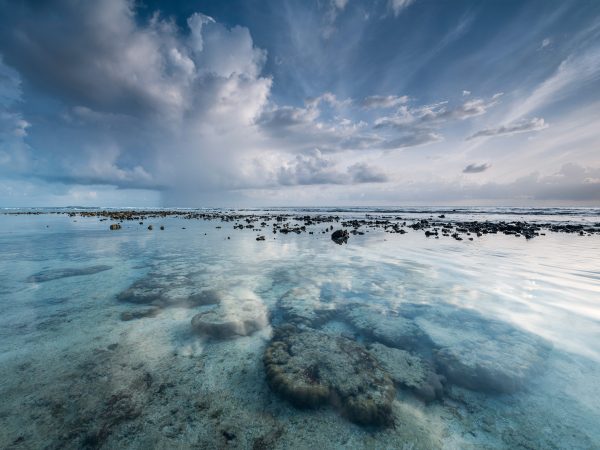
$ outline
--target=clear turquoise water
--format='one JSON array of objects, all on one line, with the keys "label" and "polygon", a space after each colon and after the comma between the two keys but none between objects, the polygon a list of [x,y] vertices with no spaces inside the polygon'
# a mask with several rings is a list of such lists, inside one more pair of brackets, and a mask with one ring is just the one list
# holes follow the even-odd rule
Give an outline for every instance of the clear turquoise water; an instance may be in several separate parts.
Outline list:
[{"label": "clear turquoise water", "polygon": [[[350,238],[349,245],[334,245],[327,234],[274,235],[266,228],[266,241],[255,241],[257,232],[232,230],[233,224],[170,218],[127,223],[118,231],[108,231],[108,223],[97,219],[44,214],[39,216],[0,216],[0,448],[306,448],[316,446],[331,448],[600,448],[600,236],[551,234],[528,241],[505,235],[485,236],[472,242],[427,238],[417,232],[394,236],[378,230]],[[173,301],[154,316],[123,322],[121,313],[141,310],[142,306],[118,300],[118,295],[134,283],[156,283],[169,298],[183,298],[200,288],[218,291],[233,305],[248,299],[268,313],[272,326],[281,322],[279,300],[292,288],[316,289],[318,302],[336,306],[329,320],[314,326],[333,336],[349,336],[367,347],[375,338],[343,314],[352,305],[366,305],[391,316],[421,305],[428,313],[410,317],[440,347],[449,347],[466,359],[515,331],[518,340],[485,355],[495,368],[520,363],[519,339],[531,339],[548,350],[514,393],[493,392],[446,380],[442,397],[428,403],[399,385],[393,405],[394,426],[371,427],[354,424],[330,404],[316,409],[299,409],[271,389],[264,376],[263,353],[273,334],[269,324],[249,335],[222,340],[193,333],[190,323],[192,316],[209,308]],[[596,210],[574,211],[558,215],[553,211],[538,211],[526,220],[600,222]],[[104,271],[41,281],[29,278],[35,273],[106,266]],[[473,217],[506,220],[524,215],[524,211],[458,211],[456,218]],[[402,211],[404,217],[429,217],[430,211]],[[336,213],[361,217],[366,211],[356,210]],[[491,323],[502,323],[498,333]],[[227,314],[238,314],[234,305]]]}]

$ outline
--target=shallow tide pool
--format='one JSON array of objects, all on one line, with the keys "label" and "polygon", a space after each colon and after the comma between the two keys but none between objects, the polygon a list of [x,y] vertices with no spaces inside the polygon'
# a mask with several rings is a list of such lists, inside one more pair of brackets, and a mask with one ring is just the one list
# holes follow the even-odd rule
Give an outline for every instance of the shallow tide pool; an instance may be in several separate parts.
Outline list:
[{"label": "shallow tide pool", "polygon": [[[520,448],[600,449],[600,237],[551,232],[530,240],[499,234],[461,241],[429,238],[414,230],[402,235],[371,229],[339,246],[330,240],[329,223],[310,225],[314,234],[273,234],[270,228],[233,230],[234,223],[171,217],[123,222],[121,230],[109,231],[110,221],[58,214],[0,216],[0,448],[247,448],[251,449],[328,448],[483,449]],[[599,215],[582,217],[584,223],[600,222]],[[577,211],[555,220],[577,220]],[[413,212],[410,217],[429,216],[428,212]]]}]

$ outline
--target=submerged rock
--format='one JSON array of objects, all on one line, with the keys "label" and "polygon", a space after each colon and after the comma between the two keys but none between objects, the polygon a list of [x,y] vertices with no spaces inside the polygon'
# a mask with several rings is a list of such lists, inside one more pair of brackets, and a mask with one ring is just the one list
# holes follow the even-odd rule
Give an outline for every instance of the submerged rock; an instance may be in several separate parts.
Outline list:
[{"label": "submerged rock", "polygon": [[395,384],[409,389],[415,393],[418,397],[427,402],[441,398],[443,392],[442,377],[435,373],[431,365],[418,356],[412,354],[406,351],[394,348],[388,347],[382,344],[374,343],[369,348],[369,352],[375,356],[382,366],[390,375]]},{"label": "submerged rock", "polygon": [[344,315],[346,320],[363,334],[371,339],[382,343],[389,347],[393,347],[403,349],[415,349],[420,348],[429,344],[428,338],[414,321],[391,311],[388,311],[372,306],[360,304],[350,304],[345,308]]},{"label": "submerged rock", "polygon": [[288,291],[279,299],[277,306],[282,315],[284,320],[298,325],[317,326],[322,324],[330,319],[333,315],[335,311],[335,305],[332,303],[322,302],[320,298],[320,289],[316,286],[295,288]]},{"label": "submerged rock", "polygon": [[224,295],[219,291],[212,289],[205,289],[199,290],[193,286],[192,281],[184,277],[174,277],[167,274],[151,273],[149,275],[136,281],[128,288],[117,295],[117,299],[121,301],[138,304],[150,304],[162,308],[170,306],[182,306],[193,307],[220,303]]},{"label": "submerged rock", "polygon": [[302,329],[292,326],[284,326],[276,331],[272,340],[264,353],[264,363],[269,384],[272,389],[298,407],[316,407],[327,404],[339,408],[342,414],[352,421],[364,425],[388,425],[392,423],[392,403],[395,396],[395,391],[392,380],[375,359],[363,346],[347,338],[331,335],[312,329]]},{"label": "submerged rock", "polygon": [[192,328],[196,333],[217,338],[229,338],[249,335],[265,327],[268,323],[268,318],[266,308],[261,302],[255,300],[226,301],[219,306],[199,313],[193,317],[191,322]]},{"label": "submerged rock", "polygon": [[549,344],[537,336],[520,330],[506,323],[488,319],[475,312],[457,309],[431,307],[429,312],[416,319],[420,326],[430,337],[438,348],[435,352],[435,360],[442,373],[453,383],[474,390],[505,393],[511,393],[520,389],[537,373],[541,370],[551,348]]},{"label": "submerged rock", "polygon": [[62,278],[95,274],[104,271],[109,270],[113,267],[106,265],[98,265],[82,268],[71,268],[51,269],[39,272],[30,276],[25,280],[28,282],[44,282]]},{"label": "submerged rock", "polygon": [[197,291],[186,286],[164,290],[166,291],[161,296],[162,301],[165,306],[173,305],[178,306],[184,305],[185,306],[191,307],[220,304],[224,298],[224,293],[218,290],[208,289]]},{"label": "submerged rock", "polygon": [[120,317],[122,321],[128,321],[143,318],[150,317],[154,317],[160,312],[160,308],[152,307],[151,308],[141,309],[140,310],[128,311],[121,313]]},{"label": "submerged rock", "polygon": [[332,233],[331,238],[334,242],[340,245],[341,245],[347,242],[349,238],[349,234],[347,230],[340,229]]},{"label": "submerged rock", "polygon": [[151,279],[150,277],[146,277],[135,282],[128,288],[118,294],[116,299],[123,301],[139,304],[150,304],[154,302],[159,303],[162,295],[164,291],[164,287],[161,283]]}]

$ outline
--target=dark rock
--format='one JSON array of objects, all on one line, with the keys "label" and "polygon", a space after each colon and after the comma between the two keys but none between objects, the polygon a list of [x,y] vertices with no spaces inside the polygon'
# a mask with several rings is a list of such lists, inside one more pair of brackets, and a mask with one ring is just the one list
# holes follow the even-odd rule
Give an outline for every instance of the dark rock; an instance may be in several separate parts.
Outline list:
[{"label": "dark rock", "polygon": [[349,238],[349,234],[347,230],[340,229],[332,233],[331,238],[334,242],[340,245],[341,245],[347,242]]},{"label": "dark rock", "polygon": [[117,223],[113,224],[111,224],[109,228],[111,229],[109,230],[117,230],[121,229],[121,225]]}]

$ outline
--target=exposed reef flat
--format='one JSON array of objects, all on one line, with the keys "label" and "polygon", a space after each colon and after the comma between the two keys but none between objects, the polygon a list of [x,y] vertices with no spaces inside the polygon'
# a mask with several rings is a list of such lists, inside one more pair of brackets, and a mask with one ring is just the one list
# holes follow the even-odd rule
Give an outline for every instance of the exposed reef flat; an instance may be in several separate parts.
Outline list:
[{"label": "exposed reef flat", "polygon": [[[170,217],[192,220],[201,220],[232,224],[232,230],[249,230],[259,233],[270,227],[273,234],[306,233],[314,235],[329,233],[333,242],[340,244],[349,242],[350,235],[360,235],[375,229],[395,234],[405,234],[409,232],[419,232],[430,238],[449,238],[459,241],[476,239],[488,235],[501,234],[528,239],[543,236],[547,233],[569,233],[584,236],[600,234],[600,223],[580,224],[515,220],[511,221],[495,220],[476,221],[452,220],[444,214],[417,219],[387,214],[380,215],[367,213],[363,217],[350,219],[336,214],[317,214],[307,215],[283,213],[241,213],[237,211],[212,211],[208,212],[168,210],[93,210],[72,212],[46,212],[42,214],[65,214],[71,217],[98,218],[102,221],[112,221],[115,229],[123,228],[121,224],[133,222],[152,231],[153,225],[145,225],[146,221],[160,222]],[[6,212],[7,215],[41,215],[41,212],[29,211],[27,212]],[[257,241],[267,241],[265,235],[259,235]],[[164,225],[159,226],[164,230]]]}]

